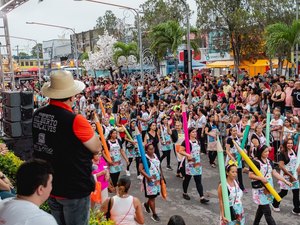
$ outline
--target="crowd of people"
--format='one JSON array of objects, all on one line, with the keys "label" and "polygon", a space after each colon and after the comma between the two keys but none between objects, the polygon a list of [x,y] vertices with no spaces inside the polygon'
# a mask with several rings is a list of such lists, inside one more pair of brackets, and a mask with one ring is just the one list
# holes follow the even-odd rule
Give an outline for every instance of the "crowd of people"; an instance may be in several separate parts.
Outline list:
[{"label": "crowd of people", "polygon": [[[44,159],[52,163],[54,170],[53,180],[54,186],[50,200],[50,207],[59,224],[77,224],[62,220],[62,208],[71,206],[63,199],[87,199],[87,193],[92,191],[93,179],[101,184],[101,210],[118,224],[127,224],[144,223],[142,208],[149,214],[154,221],[159,222],[160,218],[156,211],[155,199],[161,194],[161,181],[165,180],[164,173],[168,171],[174,171],[174,175],[182,179],[182,197],[187,201],[191,199],[188,190],[190,179],[194,178],[201,205],[209,204],[209,199],[204,196],[205,185],[202,181],[202,161],[208,159],[212,171],[216,169],[217,143],[219,138],[224,149],[229,201],[232,211],[232,223],[225,217],[221,186],[218,190],[220,205],[220,224],[246,224],[247,220],[243,206],[243,194],[248,192],[243,183],[246,175],[251,179],[253,201],[258,207],[254,221],[254,225],[260,224],[260,220],[264,215],[268,225],[276,224],[270,211],[280,212],[280,204],[266,190],[264,185],[268,182],[273,185],[273,177],[279,180],[281,197],[285,197],[290,189],[293,194],[293,214],[300,215],[298,168],[295,174],[300,126],[300,82],[298,78],[286,80],[284,76],[272,75],[268,73],[238,80],[230,73],[216,77],[207,72],[197,72],[193,75],[191,94],[188,89],[189,84],[185,74],[161,76],[148,74],[143,81],[140,77],[96,78],[85,75],[74,81],[64,72],[59,72],[56,79],[67,76],[68,85],[60,90],[51,75],[51,82],[45,84],[41,90],[35,89],[35,104],[36,110],[33,122],[33,132],[35,157]],[[243,140],[245,128],[250,122],[250,129],[245,146],[245,151],[265,177],[257,177],[244,161],[239,165],[237,150],[233,142],[240,144]],[[146,200],[143,204],[128,193],[134,169],[137,177],[142,182]],[[41,122],[41,117],[50,118],[47,114],[54,115],[59,124],[54,135],[49,131],[40,131],[35,123]],[[100,144],[98,131],[94,114],[98,114],[110,155],[109,159],[103,152],[104,146]],[[138,129],[141,134],[149,168],[142,162],[136,139]],[[186,143],[184,137],[182,111],[185,106],[188,116],[188,134],[190,143]],[[271,114],[270,129],[270,144],[266,139],[267,113],[269,109]],[[85,208],[81,206],[79,216],[83,216],[82,212],[89,208],[89,202],[84,201]],[[172,168],[172,159],[177,161],[176,168]],[[74,183],[84,190],[74,190]],[[110,199],[108,192],[117,193]],[[61,184],[69,184],[68,188],[63,188]],[[83,224],[87,216],[84,218],[78,219]],[[190,154],[185,150],[190,145]],[[80,161],[86,168],[79,166]],[[129,133],[132,139],[125,132]]]}]

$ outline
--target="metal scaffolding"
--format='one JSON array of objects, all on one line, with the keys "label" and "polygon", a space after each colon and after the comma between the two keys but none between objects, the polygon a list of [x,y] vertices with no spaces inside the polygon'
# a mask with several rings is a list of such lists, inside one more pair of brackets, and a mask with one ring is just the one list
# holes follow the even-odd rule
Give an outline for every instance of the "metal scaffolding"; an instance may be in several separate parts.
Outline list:
[{"label": "metal scaffolding", "polygon": [[[13,60],[12,56],[10,39],[9,32],[7,17],[7,13],[11,12],[14,9],[20,6],[24,3],[28,1],[29,0],[0,0],[0,37],[1,41],[0,46],[0,56],[1,72],[0,70],[1,76],[1,82],[3,90],[4,88],[4,82],[6,81],[10,81],[11,83],[12,89],[15,89],[15,83],[13,65]],[[8,64],[8,68],[4,68],[4,60],[7,60]]]}]

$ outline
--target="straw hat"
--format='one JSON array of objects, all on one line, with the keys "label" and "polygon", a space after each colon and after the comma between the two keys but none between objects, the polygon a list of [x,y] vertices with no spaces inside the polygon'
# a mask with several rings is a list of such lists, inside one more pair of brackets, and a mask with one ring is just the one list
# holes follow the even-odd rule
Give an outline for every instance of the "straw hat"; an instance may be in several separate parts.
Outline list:
[{"label": "straw hat", "polygon": [[85,89],[85,85],[83,82],[79,81],[73,79],[73,76],[71,72],[62,70],[60,70],[53,72],[50,76],[50,82],[45,83],[42,88],[41,90],[42,94],[52,99],[62,99],[74,96],[79,93],[83,91]]}]

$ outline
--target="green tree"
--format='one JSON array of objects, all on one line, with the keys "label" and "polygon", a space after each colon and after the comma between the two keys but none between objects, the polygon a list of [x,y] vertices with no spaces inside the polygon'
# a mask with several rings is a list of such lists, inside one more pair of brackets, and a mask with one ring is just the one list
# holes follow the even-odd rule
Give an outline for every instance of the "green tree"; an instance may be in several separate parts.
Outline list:
[{"label": "green tree", "polygon": [[27,53],[23,52],[19,52],[18,58],[19,57],[21,59],[27,58],[29,55]]},{"label": "green tree", "polygon": [[95,28],[98,29],[100,29],[104,34],[104,31],[107,31],[109,35],[111,35],[116,36],[118,33],[118,23],[120,22],[118,18],[116,16],[111,10],[107,10],[103,16],[98,17]]},{"label": "green tree", "polygon": [[300,20],[294,20],[291,25],[289,25],[285,23],[277,23],[270,25],[266,27],[265,37],[266,41],[266,49],[268,54],[272,57],[276,56],[276,55],[280,57],[284,55],[285,53],[285,55],[291,63],[294,63],[294,53],[295,47],[297,43],[300,44]]},{"label": "green tree", "polygon": [[244,58],[263,57],[263,32],[266,26],[272,22],[279,21],[286,21],[290,20],[290,15],[295,15],[292,13],[294,1],[284,0],[280,1],[266,0],[225,0],[221,1],[217,0],[196,0],[198,7],[197,16],[197,26],[204,32],[208,33],[212,30],[222,31],[224,37],[228,39],[235,64],[235,72],[237,72],[241,61]]},{"label": "green tree", "polygon": [[43,57],[43,50],[42,45],[43,44],[39,43],[33,47],[31,51],[31,54],[33,58],[37,58],[37,47],[39,51],[39,58],[42,59]]},{"label": "green tree", "polygon": [[[178,22],[171,20],[164,23],[161,23],[154,27],[152,29],[150,33],[151,40],[152,40],[150,48],[154,53],[158,59],[159,60],[163,59],[163,58],[168,52],[171,53],[175,60],[175,68],[176,74],[178,71],[178,51],[177,53],[179,46],[187,42],[182,38],[186,35],[186,31],[181,27],[180,26]],[[191,41],[191,46],[194,50],[198,51],[198,46],[196,42],[195,41]]]},{"label": "green tree", "polygon": [[115,62],[116,66],[118,63],[118,61],[121,56],[125,57],[125,65],[128,72],[129,61],[129,57],[132,56],[136,57],[138,61],[139,57],[138,52],[138,46],[136,42],[132,42],[128,44],[121,42],[116,42],[114,45],[114,51],[113,58]]},{"label": "green tree", "polygon": [[185,17],[185,9],[184,4],[180,1],[182,0],[147,0],[146,2],[140,5],[141,8],[143,12],[143,15],[141,19],[142,24],[144,29],[149,31],[152,27],[162,22],[168,21],[169,20],[173,20],[179,23],[183,23],[183,21]]}]

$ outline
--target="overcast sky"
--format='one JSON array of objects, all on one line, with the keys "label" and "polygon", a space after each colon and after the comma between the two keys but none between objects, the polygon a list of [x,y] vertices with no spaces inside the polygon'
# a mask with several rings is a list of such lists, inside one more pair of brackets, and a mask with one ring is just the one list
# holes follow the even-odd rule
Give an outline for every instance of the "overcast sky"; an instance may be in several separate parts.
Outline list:
[{"label": "overcast sky", "polygon": [[[64,36],[69,39],[70,31],[61,29],[36,25],[27,25],[25,21],[34,22],[46,23],[64,26],[74,28],[78,32],[90,30],[95,26],[97,18],[104,15],[106,10],[112,10],[118,18],[124,18],[124,10],[119,8],[85,1],[63,0],[42,0],[44,1],[38,4],[39,0],[29,0],[29,1],[15,9],[7,15],[9,24],[9,31],[11,36],[15,36],[29,38],[37,40],[41,42],[45,40],[49,40],[59,38]],[[12,39],[11,40],[13,54],[16,54],[16,46],[19,45],[20,52],[21,51],[29,52],[34,45],[34,42]],[[136,8],[146,0],[100,0],[112,3],[125,5]],[[133,23],[134,17],[132,13],[126,13],[126,23]],[[196,13],[196,4],[194,0],[187,0],[191,8]],[[196,15],[193,15],[190,23],[195,24],[196,19]]]}]

